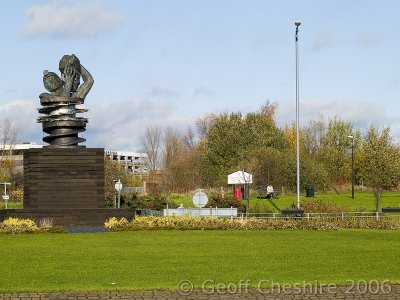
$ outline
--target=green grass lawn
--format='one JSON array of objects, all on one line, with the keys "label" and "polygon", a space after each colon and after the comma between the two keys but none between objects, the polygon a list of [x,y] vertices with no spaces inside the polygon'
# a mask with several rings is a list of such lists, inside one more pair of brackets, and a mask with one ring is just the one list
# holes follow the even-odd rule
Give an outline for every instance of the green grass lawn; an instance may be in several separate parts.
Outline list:
[{"label": "green grass lawn", "polygon": [[[17,202],[9,201],[7,204],[7,208],[10,209],[18,209],[22,208],[22,202]],[[1,200],[0,201],[0,209],[5,209],[5,202]]]},{"label": "green grass lawn", "polygon": [[145,231],[89,234],[50,234],[0,235],[0,292],[13,291],[44,291],[132,289],[177,289],[179,281],[186,279],[192,281],[199,289],[203,281],[212,280],[216,283],[237,284],[242,280],[250,280],[255,287],[260,280],[271,280],[276,283],[294,283],[313,282],[345,284],[347,280],[372,280],[400,282],[400,257],[397,252],[400,241],[400,233],[395,231],[359,230],[319,231]]},{"label": "green grass lawn", "polygon": [[[302,195],[300,201],[302,202],[309,201],[313,199],[317,199],[325,201],[334,201],[338,207],[342,207],[347,211],[373,211],[375,207],[373,195],[371,192],[365,192],[357,191],[355,194],[355,199],[351,199],[351,193],[344,193],[340,194],[332,193],[324,193],[324,194],[316,192],[314,198],[308,198]],[[273,212],[278,212],[283,209],[291,207],[292,203],[297,203],[297,195],[280,195],[278,199],[269,200],[265,199],[257,199],[258,193],[252,192],[250,199],[250,208],[261,207]],[[383,194],[381,202],[381,207],[392,206],[400,207],[400,192],[387,192]],[[181,195],[175,194],[170,197],[171,200],[178,204],[184,204],[185,207],[195,207],[192,202],[192,194]]]},{"label": "green grass lawn", "polygon": [[[351,199],[351,193],[344,193],[340,194],[332,193],[324,193],[324,194],[316,192],[314,198],[306,198],[305,196],[301,196],[301,202],[308,201],[312,199],[319,199],[325,201],[331,201],[335,202],[337,206],[344,208],[347,211],[374,211],[374,200],[372,192],[365,192],[357,191],[355,195],[355,200]],[[265,199],[257,199],[258,194],[252,191],[250,199],[250,208],[260,207],[272,212],[278,212],[283,209],[291,207],[292,203],[297,202],[297,195],[280,195],[278,199],[269,200]],[[392,206],[400,207],[400,192],[387,192],[383,194],[381,207]],[[193,194],[173,194],[167,197],[178,205],[182,204],[186,207],[194,207],[192,200]],[[8,202],[8,208],[22,208],[22,202]],[[4,205],[4,201],[0,201],[0,209],[5,209]]]}]

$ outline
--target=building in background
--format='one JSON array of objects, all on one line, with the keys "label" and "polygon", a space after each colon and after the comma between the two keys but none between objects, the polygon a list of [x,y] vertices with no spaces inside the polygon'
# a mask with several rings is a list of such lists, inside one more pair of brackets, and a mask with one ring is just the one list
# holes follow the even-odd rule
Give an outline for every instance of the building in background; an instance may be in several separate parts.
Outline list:
[{"label": "building in background", "polygon": [[[118,163],[123,166],[128,173],[134,176],[143,176],[149,174],[149,170],[148,155],[145,153],[130,152],[124,151],[119,151],[105,150],[105,158],[113,161]],[[7,158],[14,160],[16,167],[22,169],[23,167],[23,151],[27,149],[36,148],[43,148],[43,145],[38,145],[34,143],[30,142],[26,142],[26,143],[10,145],[0,145],[0,160]]]},{"label": "building in background", "polygon": [[5,159],[11,159],[15,162],[15,166],[19,169],[23,170],[23,151],[27,149],[36,148],[41,148],[44,146],[42,145],[38,145],[32,142],[25,142],[21,144],[16,144],[10,145],[6,144],[4,145],[0,145],[0,159],[1,161]]},{"label": "building in background", "polygon": [[105,154],[106,158],[118,163],[125,168],[128,173],[137,176],[143,176],[149,174],[149,164],[148,155],[145,153],[132,152],[122,151],[117,151],[105,150]]}]

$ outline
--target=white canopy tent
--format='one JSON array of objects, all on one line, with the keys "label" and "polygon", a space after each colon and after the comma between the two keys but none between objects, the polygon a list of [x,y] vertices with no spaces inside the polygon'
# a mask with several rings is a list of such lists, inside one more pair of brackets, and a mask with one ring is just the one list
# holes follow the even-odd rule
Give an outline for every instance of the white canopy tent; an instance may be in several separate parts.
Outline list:
[{"label": "white canopy tent", "polygon": [[250,174],[244,171],[238,171],[228,175],[228,184],[231,185],[247,184],[251,184],[252,182],[252,174]]}]

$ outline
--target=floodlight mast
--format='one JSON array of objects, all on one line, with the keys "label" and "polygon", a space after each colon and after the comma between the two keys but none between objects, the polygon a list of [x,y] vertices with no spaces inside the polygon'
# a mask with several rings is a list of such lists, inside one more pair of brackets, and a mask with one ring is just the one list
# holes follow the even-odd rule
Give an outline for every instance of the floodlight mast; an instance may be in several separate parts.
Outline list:
[{"label": "floodlight mast", "polygon": [[296,21],[295,24],[296,28],[295,35],[295,41],[296,63],[296,157],[297,191],[297,209],[300,209],[300,153],[300,149],[299,142],[300,144],[299,131],[299,65],[298,42],[298,37],[299,27],[302,23],[300,21]]}]

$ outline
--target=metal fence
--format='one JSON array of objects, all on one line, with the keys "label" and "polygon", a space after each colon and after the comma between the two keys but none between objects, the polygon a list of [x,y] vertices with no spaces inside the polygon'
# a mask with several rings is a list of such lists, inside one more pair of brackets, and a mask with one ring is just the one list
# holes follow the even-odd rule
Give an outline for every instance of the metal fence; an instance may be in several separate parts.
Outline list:
[{"label": "metal fence", "polygon": [[216,208],[190,208],[164,209],[163,212],[163,216],[173,216],[171,215],[183,216],[187,215],[192,216],[209,217],[207,216],[228,217],[234,218],[238,217],[238,215],[237,208],[220,208],[214,207]]},{"label": "metal fence", "polygon": [[341,212],[339,213],[312,213],[294,214],[270,213],[255,213],[241,214],[237,217],[244,218],[249,218],[272,219],[286,219],[291,218],[311,220],[316,219],[333,220],[331,221],[340,220],[346,220],[350,219],[355,220],[363,219],[370,220],[368,219],[383,220],[389,220],[394,221],[400,223],[400,214],[373,212]]},{"label": "metal fence", "polygon": [[271,213],[238,213],[236,208],[192,208],[164,209],[163,211],[149,210],[143,210],[137,213],[138,215],[145,216],[154,216],[163,217],[176,215],[177,216],[187,216],[185,215],[200,217],[207,217],[211,216],[235,218],[248,219],[246,218],[269,219],[294,219],[313,220],[318,219],[334,221],[341,220],[358,220],[362,219],[369,220],[373,219],[378,220],[389,220],[400,224],[400,213],[361,212],[351,212],[329,213],[313,213],[293,214]]},{"label": "metal fence", "polygon": [[159,217],[163,216],[161,211],[148,209],[143,209],[145,210],[138,210],[137,213],[139,216],[155,216]]}]

